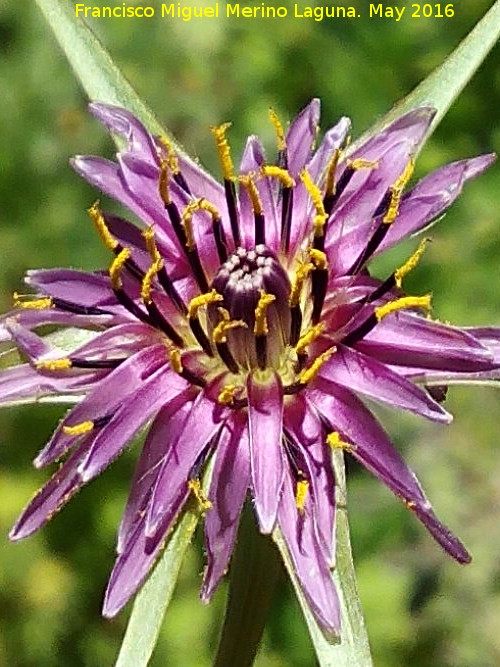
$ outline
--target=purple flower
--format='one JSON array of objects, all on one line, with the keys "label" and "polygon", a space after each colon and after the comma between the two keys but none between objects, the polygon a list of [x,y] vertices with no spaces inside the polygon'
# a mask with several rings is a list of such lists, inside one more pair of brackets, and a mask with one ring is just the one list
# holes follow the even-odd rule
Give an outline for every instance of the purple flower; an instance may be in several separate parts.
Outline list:
[{"label": "purple flower", "polygon": [[[366,266],[374,256],[429,226],[457,198],[465,182],[489,167],[495,156],[486,155],[445,165],[405,192],[417,153],[433,117],[433,109],[423,107],[407,113],[346,156],[350,124],[346,117],[328,131],[315,151],[320,103],[314,99],[284,131],[275,113],[270,113],[278,139],[278,158],[268,162],[258,137],[249,136],[238,172],[234,168],[224,125],[213,129],[223,172],[222,186],[162,138],[152,136],[126,109],[92,103],[90,112],[127,143],[114,162],[98,157],[76,157],[72,163],[76,171],[101,191],[120,202],[146,225],[142,229],[93,205],[88,213],[113,257],[108,272],[89,273],[65,269],[29,271],[26,281],[37,295],[16,298],[16,308],[0,320],[0,338],[14,341],[28,361],[0,373],[0,404],[62,395],[76,403],[34,461],[40,467],[64,458],[64,463],[24,510],[9,536],[16,541],[38,530],[82,486],[104,470],[142,427],[149,425],[118,534],[118,556],[105,597],[104,615],[114,616],[142,583],[188,499],[194,496],[204,514],[207,563],[200,597],[208,602],[228,566],[242,506],[250,493],[261,532],[270,534],[279,526],[310,609],[326,633],[339,631],[339,604],[330,573],[335,561],[335,483],[331,463],[331,448],[345,449],[387,485],[416,515],[442,547],[462,564],[471,560],[465,548],[436,517],[418,482],[361,398],[367,397],[446,424],[452,419],[440,403],[447,382],[493,380],[500,378],[500,328],[460,329],[429,319],[430,296],[406,296],[401,283],[424,251],[425,239],[405,263],[382,281],[371,276]],[[45,323],[88,330],[86,340],[68,353],[32,331]],[[201,481],[209,459],[214,464],[206,496]]]}]

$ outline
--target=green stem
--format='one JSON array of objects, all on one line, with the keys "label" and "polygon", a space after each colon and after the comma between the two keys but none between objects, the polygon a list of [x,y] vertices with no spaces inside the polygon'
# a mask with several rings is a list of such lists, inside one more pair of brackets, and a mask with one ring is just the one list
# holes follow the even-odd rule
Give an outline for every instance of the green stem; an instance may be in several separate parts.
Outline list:
[{"label": "green stem", "polygon": [[257,529],[255,517],[251,507],[247,504],[242,515],[236,548],[232,558],[228,599],[225,616],[214,667],[248,667],[252,665],[262,637],[274,591],[280,575],[281,565],[275,546],[269,537],[260,535]]}]

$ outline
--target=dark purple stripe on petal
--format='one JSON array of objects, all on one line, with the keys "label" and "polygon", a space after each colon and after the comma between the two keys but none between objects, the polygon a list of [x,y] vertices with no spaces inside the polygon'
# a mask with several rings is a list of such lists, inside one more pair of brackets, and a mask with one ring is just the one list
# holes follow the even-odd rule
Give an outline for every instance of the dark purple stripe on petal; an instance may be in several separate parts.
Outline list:
[{"label": "dark purple stripe on petal", "polygon": [[283,480],[285,466],[282,439],[283,411],[283,391],[280,379],[274,373],[268,378],[261,380],[257,373],[248,375],[247,385],[250,443],[250,452],[253,490],[255,501],[255,505],[260,527],[261,533],[271,533],[275,524]]}]

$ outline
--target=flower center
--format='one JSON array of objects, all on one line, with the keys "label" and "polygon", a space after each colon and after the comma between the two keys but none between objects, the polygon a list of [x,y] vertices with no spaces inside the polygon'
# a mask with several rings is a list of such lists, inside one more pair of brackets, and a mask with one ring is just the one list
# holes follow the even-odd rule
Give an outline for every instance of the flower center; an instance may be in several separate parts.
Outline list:
[{"label": "flower center", "polygon": [[223,298],[222,305],[210,304],[207,313],[213,336],[217,337],[216,331],[223,321],[240,324],[227,330],[227,343],[228,349],[237,364],[248,369],[255,368],[278,367],[280,358],[285,346],[289,344],[291,321],[289,301],[291,287],[287,274],[273,252],[262,243],[251,249],[237,248],[220,267],[211,285]]}]

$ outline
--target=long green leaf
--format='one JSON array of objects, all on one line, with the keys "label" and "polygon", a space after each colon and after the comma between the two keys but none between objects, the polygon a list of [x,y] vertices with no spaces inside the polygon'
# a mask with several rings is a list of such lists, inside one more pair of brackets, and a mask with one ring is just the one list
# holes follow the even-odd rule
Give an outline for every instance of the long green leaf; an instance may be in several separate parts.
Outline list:
[{"label": "long green leaf", "polygon": [[411,92],[401,100],[380,120],[352,144],[351,151],[367,139],[400,115],[417,107],[427,105],[434,107],[437,111],[436,115],[428,131],[429,137],[448,110],[478,69],[500,37],[500,0],[496,0],[494,4],[468,35],[448,57],[444,62],[440,65]]}]

